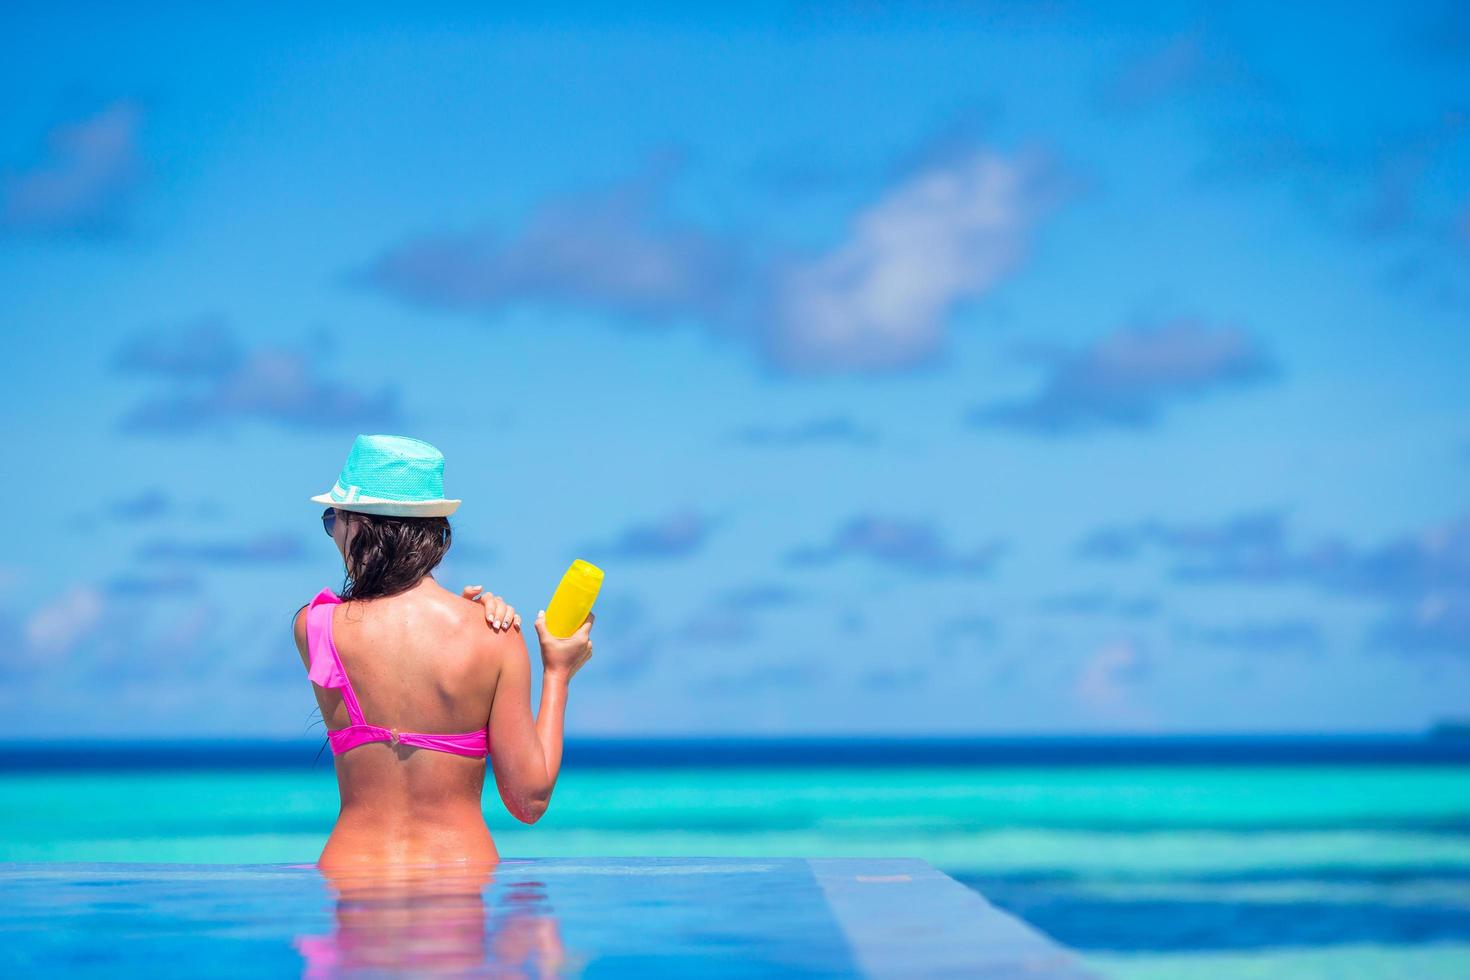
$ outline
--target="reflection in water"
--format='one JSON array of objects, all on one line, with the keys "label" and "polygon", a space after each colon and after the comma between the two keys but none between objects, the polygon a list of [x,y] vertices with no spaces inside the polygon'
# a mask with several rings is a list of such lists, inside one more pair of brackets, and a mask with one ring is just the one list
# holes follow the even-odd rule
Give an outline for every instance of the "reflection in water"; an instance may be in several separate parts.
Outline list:
[{"label": "reflection in water", "polygon": [[321,871],[336,897],[335,928],[331,934],[297,936],[294,944],[305,960],[302,977],[312,979],[359,973],[379,975],[396,971],[417,976],[443,974],[508,978],[566,976],[566,957],[556,920],[549,908],[542,883],[502,870],[499,883],[503,889],[495,914],[487,921],[486,892],[497,884],[497,864],[398,865],[379,868]]}]

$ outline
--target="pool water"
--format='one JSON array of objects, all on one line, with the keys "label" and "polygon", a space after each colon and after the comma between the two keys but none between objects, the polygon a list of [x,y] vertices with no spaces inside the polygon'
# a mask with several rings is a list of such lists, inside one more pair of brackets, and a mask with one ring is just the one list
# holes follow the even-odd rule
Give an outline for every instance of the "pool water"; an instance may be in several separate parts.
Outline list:
[{"label": "pool water", "polygon": [[14,863],[0,865],[0,976],[269,976],[703,977],[1094,977],[1081,959],[919,859],[535,858],[504,860],[495,866],[409,867],[373,873],[325,875],[309,864],[216,865],[100,863]]},{"label": "pool water", "polygon": [[[1261,763],[1144,758],[1130,764],[814,765],[792,755],[780,764],[685,766],[658,754],[643,765],[589,766],[591,747],[572,750],[549,811],[534,827],[518,823],[488,790],[485,815],[502,857],[558,857],[921,858],[1121,980],[1324,980],[1399,978],[1458,980],[1470,976],[1470,765],[1362,760],[1361,744],[1326,762],[1288,761],[1294,746],[1266,743],[1253,748]],[[250,745],[235,748],[237,765],[220,745],[190,755],[177,749],[44,756],[32,750],[0,752],[0,862],[302,863],[316,860],[340,806],[329,755],[313,766],[316,744],[292,751],[290,764]]]}]

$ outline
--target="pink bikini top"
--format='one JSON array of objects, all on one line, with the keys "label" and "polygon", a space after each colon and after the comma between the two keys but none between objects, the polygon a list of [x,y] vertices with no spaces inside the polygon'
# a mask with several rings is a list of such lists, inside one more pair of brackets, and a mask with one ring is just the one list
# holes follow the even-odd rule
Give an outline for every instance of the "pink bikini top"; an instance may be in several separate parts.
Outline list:
[{"label": "pink bikini top", "polygon": [[311,681],[324,688],[340,688],[351,722],[345,729],[327,731],[334,756],[367,742],[385,741],[452,753],[464,756],[483,757],[488,755],[488,737],[485,729],[456,734],[442,734],[409,732],[367,724],[334,642],[332,634],[332,606],[343,601],[329,589],[323,589],[308,604],[306,630],[310,665],[308,675]]}]

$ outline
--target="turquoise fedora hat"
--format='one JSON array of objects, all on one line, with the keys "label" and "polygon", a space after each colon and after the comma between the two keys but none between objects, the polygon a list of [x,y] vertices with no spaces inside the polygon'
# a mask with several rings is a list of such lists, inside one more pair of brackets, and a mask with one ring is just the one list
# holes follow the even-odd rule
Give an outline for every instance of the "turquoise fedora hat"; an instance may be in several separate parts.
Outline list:
[{"label": "turquoise fedora hat", "polygon": [[358,435],[334,485],[328,492],[311,497],[311,501],[345,510],[377,515],[427,517],[448,516],[456,510],[462,500],[445,498],[443,490],[444,457],[437,448],[421,440],[395,435]]}]

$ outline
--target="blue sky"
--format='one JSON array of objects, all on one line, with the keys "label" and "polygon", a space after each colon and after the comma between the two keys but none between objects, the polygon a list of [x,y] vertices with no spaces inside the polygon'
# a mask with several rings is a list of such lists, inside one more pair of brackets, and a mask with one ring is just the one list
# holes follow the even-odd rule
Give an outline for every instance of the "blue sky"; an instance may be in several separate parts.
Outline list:
[{"label": "blue sky", "polygon": [[0,14],[0,329],[0,394],[16,511],[0,564],[0,735],[308,735],[313,703],[288,633],[290,613],[341,572],[307,497],[328,487],[357,432],[407,432],[444,449],[450,493],[463,498],[444,584],[484,583],[532,617],[574,556],[605,567],[596,661],[575,681],[570,733],[976,733],[1407,730],[1470,711],[1470,19],[1452,5],[1389,5],[1349,16],[1331,6],[1054,4],[742,6],[740,11],[647,8],[618,17],[569,7],[520,18],[452,7],[433,12],[174,9],[148,16],[90,7]]}]

